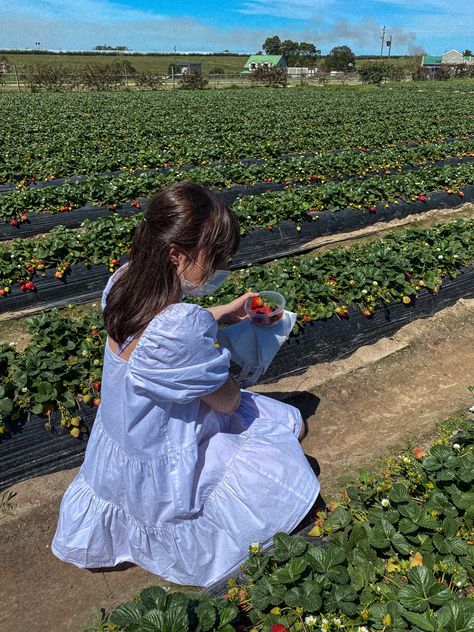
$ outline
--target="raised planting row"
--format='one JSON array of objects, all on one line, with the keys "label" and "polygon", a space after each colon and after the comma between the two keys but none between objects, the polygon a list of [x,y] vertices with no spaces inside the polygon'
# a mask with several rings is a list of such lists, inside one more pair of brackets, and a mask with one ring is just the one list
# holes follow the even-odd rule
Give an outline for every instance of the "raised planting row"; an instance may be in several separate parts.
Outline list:
[{"label": "raised planting row", "polygon": [[[420,291],[416,300],[407,305],[403,303],[392,303],[376,310],[370,318],[365,317],[357,308],[349,308],[349,317],[312,321],[306,324],[300,333],[291,337],[278,353],[260,382],[267,383],[320,362],[329,362],[347,357],[362,345],[372,344],[381,338],[393,335],[401,326],[416,319],[428,317],[446,307],[454,304],[460,298],[474,298],[474,268],[462,268],[456,278],[444,277],[439,293]],[[77,397],[78,407],[72,411],[57,407],[51,411],[50,405],[42,403],[45,414],[28,416],[23,415],[19,423],[8,424],[8,430],[0,444],[0,489],[29,478],[62,470],[80,465],[87,442],[88,433],[95,418],[100,392],[100,379],[93,382],[89,379],[86,383],[86,392]],[[232,374],[238,376],[239,368],[231,365]],[[45,371],[49,371],[50,366],[44,365]],[[43,392],[42,397],[48,396],[49,392]],[[91,334],[97,330],[93,327]]]},{"label": "raised planting row", "polygon": [[0,196],[0,216],[6,222],[21,224],[29,214],[41,212],[58,213],[69,211],[88,205],[116,207],[124,203],[136,201],[138,197],[148,197],[164,186],[184,180],[191,180],[212,188],[226,188],[236,185],[254,186],[259,183],[272,182],[287,185],[291,183],[323,183],[330,179],[365,178],[370,174],[379,172],[386,175],[402,170],[437,162],[450,158],[474,157],[474,140],[462,140],[447,143],[387,149],[369,153],[359,150],[341,153],[331,153],[319,156],[304,156],[285,159],[272,159],[254,164],[237,163],[211,167],[198,167],[187,170],[169,169],[163,172],[131,174],[124,173],[116,177],[92,176],[81,181],[73,180],[59,186],[39,186],[32,188],[19,184],[15,190]]},{"label": "raised planting row", "polygon": [[[273,158],[241,158],[231,162],[216,161],[202,166],[188,165],[184,164],[179,167],[164,166],[160,168],[133,169],[119,170],[91,175],[76,175],[43,181],[34,179],[30,181],[22,180],[16,183],[9,183],[0,184],[0,194],[18,190],[62,187],[64,184],[84,182],[89,182],[95,178],[112,179],[128,175],[155,174],[172,174],[176,180],[183,179],[188,172],[196,173],[198,177],[208,177],[210,185],[215,182],[216,186],[229,186],[236,183],[251,183],[277,175],[282,181],[285,177],[281,170],[291,169],[296,175],[300,175],[298,167],[303,160],[318,159],[313,165],[323,171],[326,166],[326,159],[333,154],[354,155],[357,161],[362,160],[368,155],[377,154],[379,170],[384,168],[383,154],[397,165],[401,156],[406,163],[405,152],[410,152],[412,164],[424,164],[428,160],[439,160],[442,155],[456,155],[458,151],[463,155],[469,155],[466,151],[466,144],[473,140],[473,134],[455,138],[447,138],[439,142],[422,141],[420,145],[412,142],[396,146],[392,144],[385,147],[337,149],[327,150],[323,152],[285,153]],[[332,169],[338,165],[329,160],[327,168]],[[451,144],[455,147],[448,152],[446,146]],[[357,173],[363,171],[365,167],[359,166]],[[249,166],[251,178],[247,173]]]},{"label": "raised planting row", "polygon": [[248,224],[252,226],[273,226],[283,219],[290,219],[298,223],[317,216],[317,213],[324,210],[337,211],[348,208],[375,213],[377,203],[396,204],[401,200],[417,200],[426,201],[428,193],[435,192],[443,189],[451,193],[462,193],[462,187],[474,183],[474,163],[469,162],[465,164],[451,166],[423,168],[413,172],[387,176],[375,176],[362,180],[350,180],[339,182],[329,182],[320,186],[305,186],[287,187],[284,191],[270,192],[257,196],[246,196],[236,200],[232,208],[242,222],[245,230]]},{"label": "raised planting row", "polygon": [[367,148],[414,142],[437,142],[449,137],[462,137],[472,132],[473,102],[463,94],[414,94],[360,91],[356,87],[327,91],[317,89],[277,91],[273,90],[183,92],[91,94],[0,94],[2,152],[0,158],[0,183],[52,179],[78,174],[91,174],[125,169],[160,168],[166,165],[205,164],[218,160],[227,162],[246,157],[258,158],[276,156],[287,153],[360,147]]},{"label": "raised planting row", "polygon": [[[14,219],[0,225],[0,241],[8,241],[19,237],[26,238],[47,233],[59,225],[71,228],[79,228],[86,219],[93,220],[113,215],[127,217],[134,214],[148,202],[145,197],[121,204],[110,204],[106,206],[87,206],[74,209],[69,205],[62,207],[63,211],[59,213],[54,213],[42,211],[28,215],[25,213]],[[427,210],[430,203],[436,204],[438,201],[432,191],[429,196],[422,194],[417,198],[413,196],[404,200],[400,198],[389,204],[383,198],[378,204],[367,209],[369,213],[384,212],[377,217],[384,221],[422,211]],[[270,180],[250,187],[235,185],[228,189],[213,191],[226,205],[231,206],[242,198],[261,195],[265,193],[281,191],[303,185],[303,183],[280,183]],[[460,200],[439,198],[440,207],[433,206],[430,208],[451,208],[461,203],[466,190],[469,198],[469,185],[464,185],[463,190],[446,187],[443,192],[459,195]],[[447,166],[464,166],[474,162],[474,157],[468,156],[463,158],[448,158],[429,165],[431,169],[442,169]],[[403,173],[420,170],[420,167],[405,165],[395,171]],[[394,207],[401,202],[413,206],[412,210],[406,208],[403,212]],[[251,225],[241,230],[242,234],[249,234],[250,229],[256,230],[260,227]],[[428,204],[419,211],[415,203],[418,199]],[[360,217],[354,221],[362,227],[371,222],[367,219],[361,221]],[[320,179],[328,184],[347,182],[350,178],[327,182],[325,178]],[[312,177],[312,186],[323,186],[316,177]],[[318,213],[317,219],[322,219],[325,213],[332,213],[332,211],[324,210]],[[346,226],[337,227],[336,232],[351,228],[351,222]],[[323,218],[322,234],[328,234]],[[377,174],[371,174],[364,177],[365,181],[373,178]],[[247,215],[241,219],[244,224],[249,224]],[[428,170],[428,166],[424,166],[424,174]],[[313,219],[305,215],[302,219]],[[383,211],[390,207],[391,211]],[[337,218],[336,225],[341,222]]]},{"label": "raised planting row", "polygon": [[[370,205],[366,214],[377,217],[376,203],[393,204],[395,209],[403,197],[424,203],[428,202],[427,192],[443,186],[452,194],[456,191],[458,202],[464,198],[464,192],[459,188],[470,181],[474,181],[474,163],[384,177],[376,177],[357,183],[346,181],[338,184],[328,183],[319,187],[291,187],[280,193],[270,193],[238,199],[232,206],[241,224],[242,233],[253,227],[265,226],[273,232],[278,232],[278,224],[283,220],[296,221],[295,232],[301,233],[303,221],[318,221],[319,206],[328,205],[331,211],[352,207],[358,212],[363,206],[357,202],[364,198]],[[135,229],[142,217],[142,213],[137,213],[129,217],[115,215],[92,221],[86,220],[80,230],[72,230],[59,226],[44,236],[34,239],[14,240],[10,245],[0,246],[0,295],[7,297],[11,295],[13,284],[18,284],[18,291],[37,291],[36,278],[46,274],[45,270],[54,269],[57,280],[66,281],[71,266],[79,263],[87,265],[107,264],[112,270],[119,264],[119,257],[128,253]]]},{"label": "raised planting row", "polygon": [[[437,294],[444,283],[474,261],[474,219],[423,229],[411,229],[389,237],[347,249],[337,248],[319,256],[281,260],[271,265],[249,268],[233,273],[220,292],[202,301],[203,306],[229,301],[248,290],[277,290],[285,295],[289,309],[299,313],[295,333],[300,338],[312,321],[333,319],[338,322],[351,321],[355,316],[354,307],[368,323],[390,305],[405,305],[409,316],[420,317],[412,307],[419,295]],[[2,346],[0,353],[0,406],[3,428],[30,413],[38,414],[58,408],[66,426],[76,428],[79,406],[82,401],[99,400],[104,335],[99,311],[82,318],[73,318],[73,306],[64,313],[53,311],[27,320],[33,339],[26,351],[17,353],[14,346]],[[461,292],[455,295],[456,299],[474,291],[471,273],[468,285],[461,285]],[[355,341],[364,344],[363,338],[356,337]],[[298,363],[289,369],[298,369]]]},{"label": "raised planting row", "polygon": [[474,517],[474,435],[465,418],[458,432],[450,437],[447,433],[425,453],[420,447],[390,459],[381,473],[360,472],[358,478],[346,484],[338,502],[330,503],[326,512],[318,512],[313,529],[304,535],[275,534],[271,548],[264,553],[259,542],[249,543],[249,553],[237,578],[228,580],[227,588],[219,593],[182,591],[169,593],[159,586],[149,586],[130,602],[118,606],[111,613],[97,612],[95,622],[89,629],[99,631],[172,630],[206,632],[376,632],[471,632],[474,628],[474,603],[472,596],[474,577],[473,535]]}]

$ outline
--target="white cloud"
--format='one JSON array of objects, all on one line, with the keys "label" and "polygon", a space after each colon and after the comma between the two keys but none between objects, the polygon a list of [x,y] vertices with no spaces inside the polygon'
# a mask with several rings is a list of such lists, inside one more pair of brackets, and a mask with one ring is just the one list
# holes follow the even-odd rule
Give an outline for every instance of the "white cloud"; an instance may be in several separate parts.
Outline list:
[{"label": "white cloud", "polygon": [[[265,38],[277,32],[281,38],[313,42],[325,52],[334,46],[347,43],[358,53],[379,51],[381,23],[378,19],[390,5],[401,7],[396,19],[400,25],[405,15],[407,22],[402,27],[388,28],[387,35],[393,35],[394,45],[393,53],[404,54],[418,45],[420,40],[429,41],[432,51],[438,50],[437,40],[448,42],[451,47],[473,46],[470,40],[474,37],[474,2],[451,4],[446,0],[379,0],[372,2],[365,0],[356,5],[345,0],[242,0],[240,12],[242,26],[229,28],[210,25],[199,19],[190,17],[172,17],[150,11],[136,9],[108,0],[0,0],[0,46],[7,48],[32,48],[37,40],[43,48],[74,50],[87,50],[98,44],[124,45],[133,50],[171,51],[175,45],[178,51],[216,51],[227,49],[243,52],[254,52],[260,49]],[[267,25],[258,28],[252,26],[252,16],[258,14],[298,19],[298,28],[293,20],[287,19],[284,27]],[[372,7],[375,18],[361,18]]]},{"label": "white cloud", "polygon": [[335,0],[244,0],[242,9],[238,11],[243,14],[260,15],[268,15],[276,17],[280,17],[296,19],[307,19],[316,15],[321,14],[322,10],[327,10],[329,6],[335,3]]}]

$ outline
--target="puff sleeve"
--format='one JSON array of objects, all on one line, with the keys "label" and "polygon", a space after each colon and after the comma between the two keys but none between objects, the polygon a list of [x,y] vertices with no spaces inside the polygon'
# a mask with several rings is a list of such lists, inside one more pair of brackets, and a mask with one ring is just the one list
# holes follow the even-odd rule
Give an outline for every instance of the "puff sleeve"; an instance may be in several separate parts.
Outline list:
[{"label": "puff sleeve", "polygon": [[226,382],[229,374],[230,352],[216,344],[217,324],[211,313],[199,306],[182,303],[171,305],[151,322],[138,343],[129,361],[129,372],[135,394],[144,395],[160,402],[172,402],[185,404],[214,392]]}]

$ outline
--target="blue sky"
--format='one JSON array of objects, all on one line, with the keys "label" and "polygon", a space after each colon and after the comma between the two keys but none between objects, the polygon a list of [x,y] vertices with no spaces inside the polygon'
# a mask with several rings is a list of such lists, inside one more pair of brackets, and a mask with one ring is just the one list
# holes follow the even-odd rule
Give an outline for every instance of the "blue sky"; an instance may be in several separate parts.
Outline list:
[{"label": "blue sky", "polygon": [[257,52],[267,36],[278,34],[282,38],[313,42],[326,54],[334,45],[347,44],[358,54],[379,53],[381,27],[387,25],[387,35],[393,35],[393,54],[405,54],[424,50],[432,54],[438,54],[450,49],[474,48],[474,1],[468,0],[178,0],[0,0],[0,48],[33,48],[38,40],[42,48],[72,50],[87,50],[98,44],[125,45],[132,50],[143,51],[199,51],[217,52],[227,49],[233,52],[250,53]]}]

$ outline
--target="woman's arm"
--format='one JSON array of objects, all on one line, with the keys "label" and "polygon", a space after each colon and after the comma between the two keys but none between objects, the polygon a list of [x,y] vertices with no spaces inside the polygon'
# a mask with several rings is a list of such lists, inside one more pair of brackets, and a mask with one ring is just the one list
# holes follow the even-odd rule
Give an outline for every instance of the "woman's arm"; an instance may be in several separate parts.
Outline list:
[{"label": "woman's arm", "polygon": [[236,411],[240,404],[241,393],[240,388],[230,375],[225,384],[217,390],[209,395],[205,396],[201,398],[204,402],[214,410],[222,413],[231,414]]},{"label": "woman's arm", "polygon": [[259,295],[254,292],[247,292],[247,293],[231,302],[227,304],[208,308],[214,317],[216,321],[227,323],[236,323],[248,316],[247,315],[244,308],[245,303],[247,299]]}]

